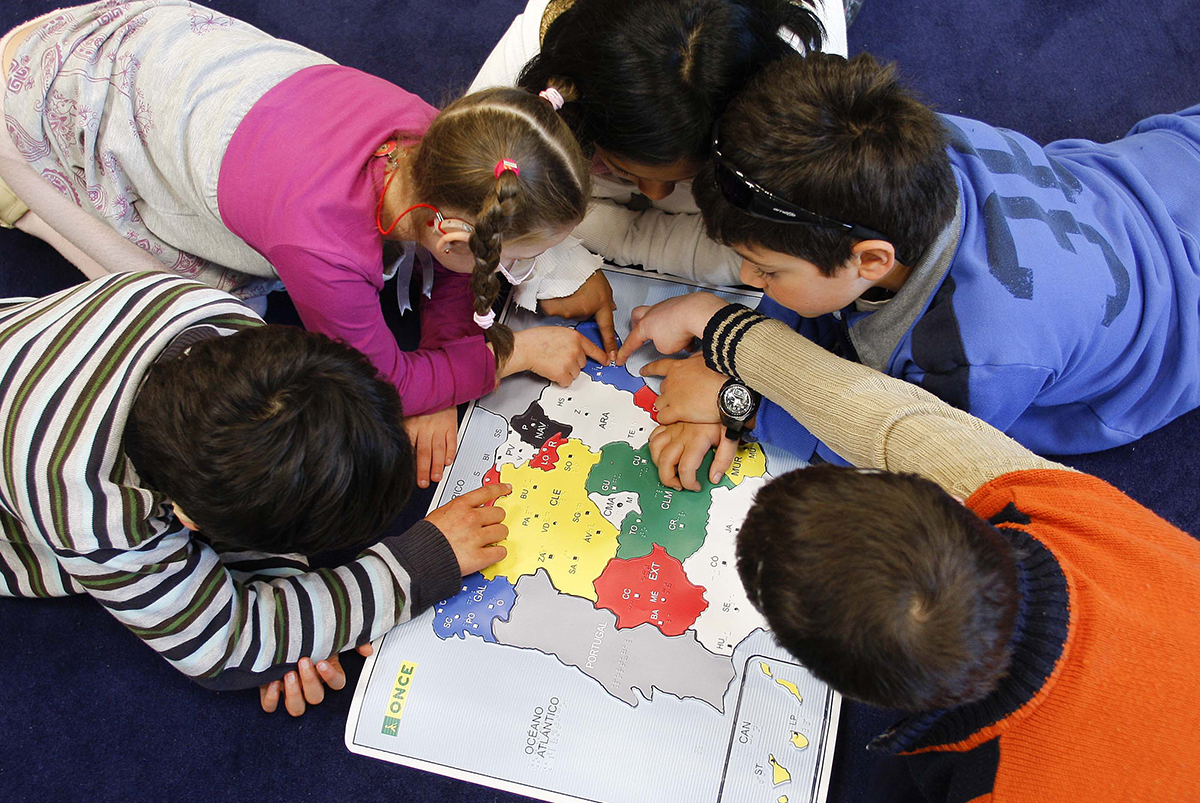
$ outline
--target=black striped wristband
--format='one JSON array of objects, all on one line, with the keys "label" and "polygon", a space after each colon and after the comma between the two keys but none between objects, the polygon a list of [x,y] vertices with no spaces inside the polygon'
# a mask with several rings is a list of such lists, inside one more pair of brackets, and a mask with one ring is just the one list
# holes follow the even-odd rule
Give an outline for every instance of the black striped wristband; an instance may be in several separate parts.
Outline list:
[{"label": "black striped wristband", "polygon": [[706,364],[710,369],[740,379],[737,373],[734,358],[736,347],[747,331],[756,324],[770,319],[765,315],[739,304],[730,304],[714,314],[706,326],[703,335],[703,351]]}]

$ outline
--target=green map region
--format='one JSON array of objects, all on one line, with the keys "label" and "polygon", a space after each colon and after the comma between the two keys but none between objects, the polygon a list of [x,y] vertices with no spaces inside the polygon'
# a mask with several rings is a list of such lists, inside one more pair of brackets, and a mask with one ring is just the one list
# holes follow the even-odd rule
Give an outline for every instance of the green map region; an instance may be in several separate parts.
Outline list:
[{"label": "green map region", "polygon": [[715,485],[707,479],[713,456],[712,451],[708,454],[697,473],[702,486],[700,491],[677,491],[660,483],[657,469],[651,459],[648,443],[635,451],[629,443],[618,441],[604,445],[599,462],[591,470],[586,481],[586,492],[605,495],[621,492],[632,492],[638,495],[640,513],[631,512],[621,520],[617,558],[627,560],[650,555],[655,543],[660,544],[667,553],[682,563],[702,546],[705,538],[712,489],[719,487],[733,488],[734,484],[726,475]]}]

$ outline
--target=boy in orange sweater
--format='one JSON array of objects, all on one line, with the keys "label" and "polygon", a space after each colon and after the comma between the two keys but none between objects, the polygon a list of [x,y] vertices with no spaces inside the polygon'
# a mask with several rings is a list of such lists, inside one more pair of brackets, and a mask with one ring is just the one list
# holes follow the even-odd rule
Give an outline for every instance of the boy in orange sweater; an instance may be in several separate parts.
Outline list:
[{"label": "boy in orange sweater", "polygon": [[632,341],[651,340],[667,354],[702,336],[706,363],[775,401],[858,468],[811,467],[780,477],[762,489],[738,536],[738,567],[750,598],[766,617],[778,640],[818,676],[852,699],[913,713],[873,741],[871,748],[904,755],[917,785],[934,801],[1196,801],[1200,676],[1200,543],[1102,481],[1037,456],[993,428],[911,384],[833,356],[779,321],[700,292],[636,310]]}]

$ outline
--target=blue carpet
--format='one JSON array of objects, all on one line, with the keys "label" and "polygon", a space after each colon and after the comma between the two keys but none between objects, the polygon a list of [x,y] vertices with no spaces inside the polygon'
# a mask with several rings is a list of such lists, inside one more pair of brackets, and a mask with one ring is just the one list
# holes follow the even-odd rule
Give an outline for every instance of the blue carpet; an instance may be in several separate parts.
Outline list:
[{"label": "blue carpet", "polygon": [[[334,694],[299,720],[261,714],[255,692],[213,694],[188,682],[88,599],[46,601],[0,600],[0,650],[9,674],[0,691],[0,730],[7,746],[0,754],[1,800],[262,800],[517,801],[523,798],[348,754],[341,743],[351,692]],[[915,0],[868,0],[850,32],[851,49],[899,61],[910,82],[941,111],[972,116],[1021,131],[1042,142],[1073,135],[1105,140],[1120,137],[1140,116],[1179,109],[1200,100],[1200,17],[1186,0],[1163,0],[1150,6],[1103,0],[964,0],[956,4]],[[461,92],[524,0],[452,0],[440,3],[263,0],[259,2],[216,0],[209,5],[345,63],[381,75],[439,104]],[[1067,461],[1106,479],[1190,532],[1200,532],[1200,459],[1200,414],[1193,412],[1135,445]],[[839,739],[831,801],[916,800],[895,762],[872,757],[863,750],[868,739],[891,723],[888,714],[850,704]],[[39,295],[73,284],[81,277],[51,249],[17,232],[0,232],[0,296]],[[0,31],[55,7],[40,0],[8,0],[0,5]],[[415,521],[428,505],[429,493],[418,494],[407,514]],[[468,738],[478,738],[470,722],[447,722]],[[346,657],[352,688],[362,660]]]}]

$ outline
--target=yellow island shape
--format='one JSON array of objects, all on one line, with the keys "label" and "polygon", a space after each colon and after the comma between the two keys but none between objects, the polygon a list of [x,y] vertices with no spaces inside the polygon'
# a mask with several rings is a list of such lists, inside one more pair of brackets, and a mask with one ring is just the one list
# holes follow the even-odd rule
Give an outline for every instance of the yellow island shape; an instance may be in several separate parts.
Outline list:
[{"label": "yellow island shape", "polygon": [[798,702],[803,703],[803,699],[796,684],[788,680],[781,678],[775,678],[775,682],[785,689],[796,698]]},{"label": "yellow island shape", "polygon": [[773,785],[777,786],[790,781],[791,777],[790,773],[787,769],[780,765],[773,754],[769,754],[769,762],[773,769]]}]

